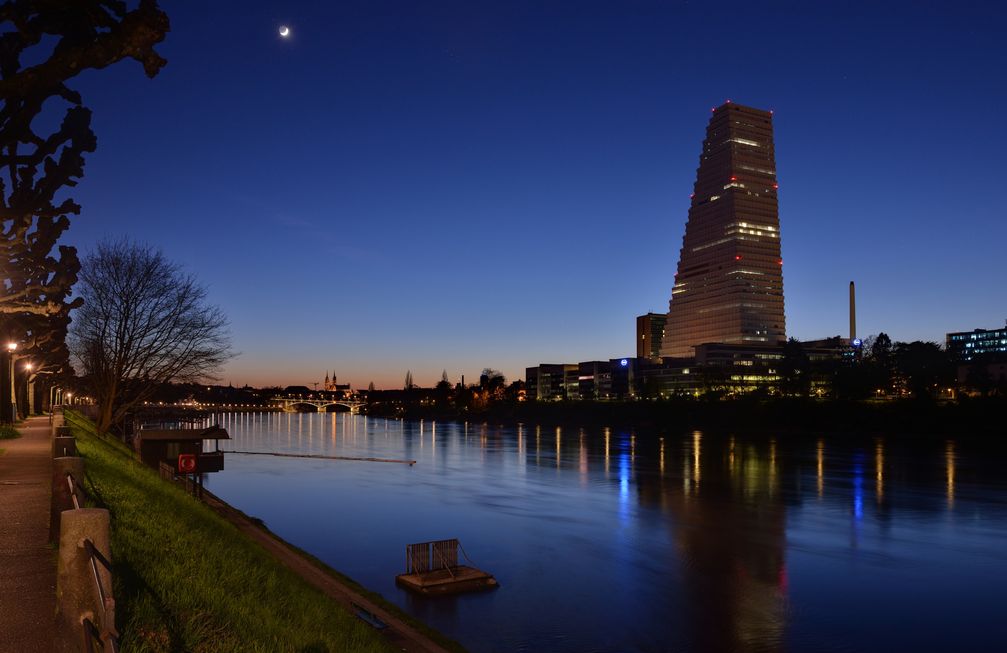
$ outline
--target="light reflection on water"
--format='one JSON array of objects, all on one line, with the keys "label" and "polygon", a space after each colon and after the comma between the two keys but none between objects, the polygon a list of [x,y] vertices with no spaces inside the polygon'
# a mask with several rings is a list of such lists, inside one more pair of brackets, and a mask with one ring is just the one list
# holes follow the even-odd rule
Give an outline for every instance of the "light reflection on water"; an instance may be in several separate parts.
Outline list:
[{"label": "light reflection on water", "polygon": [[[794,438],[635,431],[612,428],[582,429],[398,421],[341,414],[233,413],[216,418],[233,436],[224,449],[417,460],[417,465],[227,455],[225,472],[211,476],[207,486],[237,507],[264,520],[272,530],[463,643],[471,651],[786,651],[995,650],[1007,637],[1000,613],[1007,597],[1007,489],[995,455],[957,441],[917,443],[881,438]],[[502,585],[496,592],[435,600],[415,598],[394,586],[394,575],[402,571],[405,543],[458,536],[476,565],[495,574]]]}]

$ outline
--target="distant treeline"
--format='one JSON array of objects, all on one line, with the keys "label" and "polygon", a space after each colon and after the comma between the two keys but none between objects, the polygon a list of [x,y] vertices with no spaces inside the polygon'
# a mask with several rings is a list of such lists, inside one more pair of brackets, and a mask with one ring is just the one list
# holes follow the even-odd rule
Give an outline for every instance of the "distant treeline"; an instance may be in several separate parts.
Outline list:
[{"label": "distant treeline", "polygon": [[692,429],[728,432],[767,432],[785,434],[851,433],[965,436],[1007,436],[1007,400],[1001,397],[979,398],[963,397],[956,401],[940,402],[916,399],[877,401],[824,400],[803,398],[740,398],[728,400],[678,399],[650,401],[493,402],[481,410],[456,410],[446,405],[413,403],[405,404],[374,404],[368,407],[368,414],[416,419],[457,420],[591,427],[606,426],[678,431]]}]

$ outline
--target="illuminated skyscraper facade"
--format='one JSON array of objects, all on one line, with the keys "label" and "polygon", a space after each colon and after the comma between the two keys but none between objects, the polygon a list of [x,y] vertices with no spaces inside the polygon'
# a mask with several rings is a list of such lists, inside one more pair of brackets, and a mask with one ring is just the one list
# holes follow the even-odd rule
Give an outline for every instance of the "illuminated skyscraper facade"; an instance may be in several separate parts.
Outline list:
[{"label": "illuminated skyscraper facade", "polygon": [[767,345],[786,341],[776,174],[771,113],[727,102],[713,111],[703,146],[667,319],[661,353],[665,357],[691,357],[697,344],[709,343]]}]

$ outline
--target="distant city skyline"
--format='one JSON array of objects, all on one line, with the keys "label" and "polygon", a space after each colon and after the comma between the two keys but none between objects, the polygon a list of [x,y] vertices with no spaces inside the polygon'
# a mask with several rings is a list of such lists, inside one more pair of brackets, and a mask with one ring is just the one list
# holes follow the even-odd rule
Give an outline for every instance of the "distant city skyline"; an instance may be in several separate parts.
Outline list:
[{"label": "distant city skyline", "polygon": [[724,100],[773,109],[789,337],[812,339],[847,333],[848,281],[858,284],[858,335],[887,332],[894,339],[944,341],[945,333],[1003,326],[1007,311],[1000,259],[1007,228],[997,194],[1007,133],[996,121],[1007,94],[1000,41],[1007,19],[996,7],[904,4],[824,6],[772,4],[754,14],[739,3],[716,7],[716,48],[710,47],[713,11],[703,6],[632,4],[569,5],[376,2],[358,5],[284,4],[282,10],[250,3],[239,12],[222,4],[168,6],[173,29],[160,50],[169,62],[157,79],[146,80],[129,63],[70,81],[92,111],[98,146],[73,197],[84,206],[62,242],[87,251],[102,238],[126,236],[155,245],[201,280],[231,321],[237,357],[224,369],[219,382],[260,386],[322,383],[326,369],[356,387],[400,388],[408,369],[419,385],[434,385],[445,369],[453,382],[493,366],[513,381],[535,363],[631,356],[635,350],[635,316],[666,310],[695,176],[697,131]]}]

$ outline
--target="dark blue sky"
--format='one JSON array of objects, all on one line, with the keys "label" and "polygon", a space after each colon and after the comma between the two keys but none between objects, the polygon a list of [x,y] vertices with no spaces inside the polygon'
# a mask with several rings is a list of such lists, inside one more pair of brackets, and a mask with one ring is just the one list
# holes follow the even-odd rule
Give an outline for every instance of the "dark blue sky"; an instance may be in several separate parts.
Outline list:
[{"label": "dark blue sky", "polygon": [[[527,365],[614,357],[633,353],[636,314],[666,310],[709,109],[726,99],[774,111],[788,335],[806,339],[847,333],[847,282],[857,280],[860,335],[886,331],[895,339],[943,340],[945,331],[1000,326],[1007,315],[1002,253],[1007,234],[1002,200],[1007,146],[1007,58],[1003,44],[1007,12],[1000,3],[619,2],[163,2],[173,28],[160,50],[170,63],[153,81],[133,62],[85,75],[74,82],[93,111],[99,146],[75,195],[85,208],[65,239],[86,251],[100,238],[126,236],[156,245],[197,275],[230,317],[238,357],[224,370],[224,383],[312,383],[331,370],[355,385],[400,386],[408,368],[420,384],[433,384],[445,368],[453,380],[491,365],[518,379]],[[291,25],[292,39],[279,39],[279,25]]]}]

